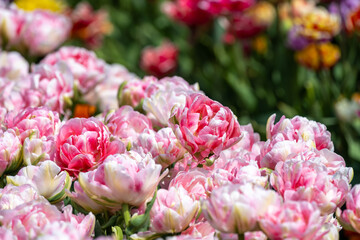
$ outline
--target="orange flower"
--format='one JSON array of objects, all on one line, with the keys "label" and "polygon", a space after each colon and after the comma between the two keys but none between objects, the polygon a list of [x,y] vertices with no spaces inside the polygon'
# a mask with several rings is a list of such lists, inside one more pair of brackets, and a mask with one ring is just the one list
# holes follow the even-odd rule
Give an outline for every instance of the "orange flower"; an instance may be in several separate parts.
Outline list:
[{"label": "orange flower", "polygon": [[340,56],[340,51],[338,47],[328,42],[324,43],[318,43],[320,44],[313,43],[309,45],[302,50],[298,51],[295,55],[296,61],[302,65],[315,70],[318,70],[322,68],[329,68],[335,65],[335,63],[339,60]]},{"label": "orange flower", "polygon": [[252,46],[255,51],[260,54],[265,54],[267,51],[268,44],[267,39],[265,36],[261,35],[256,37],[255,37],[252,43]]},{"label": "orange flower", "polygon": [[75,106],[74,113],[74,117],[83,118],[88,118],[92,116],[95,112],[96,111],[96,107],[92,105],[84,104],[78,104]]}]

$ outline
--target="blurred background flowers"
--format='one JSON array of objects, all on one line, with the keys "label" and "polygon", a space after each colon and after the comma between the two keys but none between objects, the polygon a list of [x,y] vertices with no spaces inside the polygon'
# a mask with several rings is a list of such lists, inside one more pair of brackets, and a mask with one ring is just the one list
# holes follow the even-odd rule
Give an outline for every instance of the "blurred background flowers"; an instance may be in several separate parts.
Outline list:
[{"label": "blurred background flowers", "polygon": [[[74,0],[63,1],[59,0],[16,0],[14,1],[1,1],[0,28],[2,49],[18,51],[31,62],[38,62],[45,55],[64,45],[75,45],[94,50],[98,56],[107,62],[120,64],[139,77],[150,75],[161,77],[176,75],[183,77],[191,84],[198,82],[202,90],[210,97],[231,108],[242,124],[251,122],[255,130],[265,136],[265,126],[268,116],[275,112],[278,116],[285,115],[290,118],[298,114],[326,124],[334,139],[335,149],[356,172],[360,171],[360,89],[358,60],[360,51],[359,37],[360,29],[360,0],[291,0],[287,1],[273,0],[264,1],[248,0],[95,0],[82,1]],[[98,111],[92,107],[77,105],[77,110],[81,116],[94,114]],[[355,174],[353,183],[360,183],[360,175]]]}]

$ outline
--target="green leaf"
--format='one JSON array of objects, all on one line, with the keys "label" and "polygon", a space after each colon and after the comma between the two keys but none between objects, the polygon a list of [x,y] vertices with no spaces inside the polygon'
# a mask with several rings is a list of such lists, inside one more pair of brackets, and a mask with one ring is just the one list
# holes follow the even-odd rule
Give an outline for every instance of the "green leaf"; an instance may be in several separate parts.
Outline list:
[{"label": "green leaf", "polygon": [[248,85],[242,81],[232,74],[228,74],[226,80],[237,94],[241,101],[246,107],[247,108],[251,110],[254,110],[257,104],[257,101],[253,93],[253,89]]},{"label": "green leaf", "polygon": [[146,231],[148,230],[150,223],[150,211],[156,199],[156,197],[157,191],[155,191],[154,195],[151,201],[148,203],[144,214],[140,215],[133,215],[126,230],[126,234],[129,235],[133,234],[134,233]]},{"label": "green leaf", "polygon": [[123,234],[122,229],[118,226],[114,226],[116,227],[112,227],[112,230],[115,236],[115,239],[118,240],[123,240]]},{"label": "green leaf", "polygon": [[95,233],[95,237],[98,237],[103,235],[103,232],[101,226],[99,222],[99,220],[96,220],[94,232]]},{"label": "green leaf", "polygon": [[352,140],[351,140],[347,143],[349,144],[349,148],[348,150],[349,156],[357,161],[360,161],[360,143],[358,142],[356,142]]}]

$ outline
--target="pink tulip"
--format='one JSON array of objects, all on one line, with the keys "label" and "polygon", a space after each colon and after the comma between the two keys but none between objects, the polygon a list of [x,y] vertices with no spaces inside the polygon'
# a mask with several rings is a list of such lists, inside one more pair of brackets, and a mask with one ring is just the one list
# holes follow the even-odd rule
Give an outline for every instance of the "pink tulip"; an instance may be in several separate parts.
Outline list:
[{"label": "pink tulip", "polygon": [[212,14],[200,8],[199,4],[201,0],[178,0],[171,2],[165,2],[162,7],[164,13],[173,19],[189,26],[196,26],[205,24],[210,22],[212,18]]},{"label": "pink tulip", "polygon": [[118,137],[127,144],[128,142],[132,143],[145,129],[152,129],[152,124],[150,120],[144,115],[136,111],[130,106],[124,106],[120,108],[115,112],[110,114],[107,118],[106,122],[109,129],[112,134]]},{"label": "pink tulip", "polygon": [[87,215],[86,215],[79,213],[78,215],[74,215],[72,212],[73,210],[71,205],[67,205],[62,209],[63,213],[62,218],[63,221],[71,223],[72,225],[76,227],[76,228],[80,234],[80,235],[90,237],[92,234],[94,230],[95,224],[95,217],[91,212]]},{"label": "pink tulip", "polygon": [[20,205],[13,209],[3,210],[0,211],[0,215],[2,218],[2,226],[12,230],[17,239],[33,239],[43,234],[43,233],[48,227],[56,222],[63,222],[70,223],[77,231],[77,235],[81,237],[81,239],[88,237],[92,234],[95,224],[95,217],[91,212],[86,216],[80,214],[76,216],[71,213],[73,207],[68,206],[63,209],[65,213],[61,213],[55,206],[51,205],[47,202],[41,202],[31,201]]},{"label": "pink tulip", "polygon": [[309,120],[304,117],[296,116],[292,119],[288,119],[284,116],[280,119],[278,123],[274,124],[276,115],[274,114],[268,119],[267,126],[267,138],[272,140],[277,133],[283,135],[286,140],[302,141],[306,142],[315,147],[319,150],[326,148],[332,151],[334,150],[333,142],[331,140],[331,135],[329,131],[327,131],[326,126],[320,123],[313,121]]},{"label": "pink tulip", "polygon": [[200,163],[204,162],[204,159],[212,155],[218,157],[221,151],[230,147],[236,143],[241,139],[241,135],[240,126],[235,117],[229,108],[223,106],[219,103],[201,94],[194,93],[187,96],[185,107],[176,109],[174,110],[174,114],[169,121],[172,128],[176,136],[180,142]]},{"label": "pink tulip", "polygon": [[[39,92],[39,103],[34,107],[41,106],[45,106],[52,110],[63,114],[66,106],[66,102],[69,102],[73,95],[73,76],[69,68],[64,64],[57,64],[56,66],[52,66],[44,64],[41,64],[33,68],[33,72],[30,76],[31,85],[30,89],[35,92]],[[25,92],[24,97],[26,99],[30,97],[26,94],[29,92]],[[30,104],[33,107],[32,101],[27,100]]]},{"label": "pink tulip", "polygon": [[275,169],[276,164],[279,162],[284,162],[287,158],[292,157],[296,155],[310,152],[311,148],[310,148],[303,142],[298,142],[290,140],[284,140],[280,135],[273,141],[269,140],[265,142],[260,154],[259,159],[259,167],[264,168]]},{"label": "pink tulip", "polygon": [[282,136],[278,135],[272,140],[268,140],[264,145],[261,151],[259,158],[259,163],[260,167],[264,167],[274,169],[277,163],[286,161],[288,159],[292,159],[296,158],[298,159],[309,160],[315,158],[320,162],[326,166],[329,174],[333,174],[340,169],[345,167],[345,162],[343,158],[339,155],[325,148],[321,150],[317,150],[316,148],[310,147],[304,142],[302,141],[283,140]]},{"label": "pink tulip", "polygon": [[227,14],[230,12],[240,12],[254,4],[255,0],[203,0],[198,4],[202,7],[201,8],[215,15],[223,14]]},{"label": "pink tulip", "polygon": [[346,209],[342,211],[338,208],[336,212],[336,215],[340,222],[342,226],[346,229],[360,233],[360,185],[356,184],[347,195],[346,198]]},{"label": "pink tulip", "polygon": [[20,10],[13,8],[12,9],[0,8],[0,28],[1,36],[0,34],[1,39],[7,39],[7,43],[6,48],[17,47],[20,43],[21,45],[21,36],[26,20],[26,14]]},{"label": "pink tulip", "polygon": [[206,221],[202,222],[198,222],[189,226],[186,230],[182,232],[180,236],[182,235],[187,236],[191,236],[191,237],[200,239],[209,240],[214,239],[215,229]]},{"label": "pink tulip", "polygon": [[[253,231],[251,232],[246,232],[244,235],[244,239],[247,240],[266,240],[268,239],[266,235],[261,231]],[[220,232],[215,239],[216,240],[224,240],[222,239],[231,240],[238,240],[238,236],[237,234],[233,234],[225,233]]]},{"label": "pink tulip", "polygon": [[41,162],[48,160],[54,161],[55,157],[56,149],[55,137],[51,136],[49,138],[43,137],[41,137],[39,131],[37,130],[32,130],[30,135],[24,139],[23,144],[22,152],[23,162],[26,165],[36,165]]},{"label": "pink tulip", "polygon": [[141,57],[141,68],[148,74],[153,75],[159,78],[166,76],[175,71],[177,66],[178,56],[178,50],[176,46],[170,42],[165,42],[160,46],[156,48],[150,47],[143,49]]},{"label": "pink tulip", "polygon": [[94,88],[98,84],[103,81],[104,81],[105,75],[106,66],[104,61],[97,58],[94,52],[82,48],[76,47],[62,47],[61,49],[54,53],[47,55],[41,62],[41,64],[45,64],[54,65],[61,61],[65,62],[70,69],[74,77],[75,82],[80,92],[84,94],[88,92]]},{"label": "pink tulip", "polygon": [[149,85],[146,90],[146,96],[143,103],[143,109],[148,113],[155,118],[154,120],[161,126],[168,126],[168,121],[171,115],[171,111],[175,108],[184,107],[186,103],[186,95],[187,95],[193,92],[199,92],[198,84],[190,85],[183,79],[179,77],[172,77],[170,78],[164,78],[160,80]]},{"label": "pink tulip", "polygon": [[45,225],[41,232],[36,238],[38,240],[60,239],[65,240],[90,240],[93,238],[85,236],[71,223],[70,222],[56,221]]},{"label": "pink tulip", "polygon": [[235,184],[229,184],[213,190],[208,200],[203,201],[202,205],[202,209],[204,212],[206,218],[214,228],[222,232],[229,233],[236,233],[241,234],[250,231],[256,230],[257,225],[262,216],[266,213],[267,209],[278,207],[281,202],[281,198],[275,191],[262,189],[264,188],[248,183],[243,185]]},{"label": "pink tulip", "polygon": [[18,111],[22,110],[25,105],[26,105],[22,96],[21,92],[17,87],[16,83],[13,81],[8,80],[4,78],[0,77],[0,107],[5,108],[7,112],[10,111]]},{"label": "pink tulip", "polygon": [[319,209],[316,204],[302,201],[285,201],[285,203],[275,208],[270,208],[260,221],[260,227],[270,239],[290,239],[317,240],[324,239],[323,236],[327,233],[322,231],[322,227],[325,222],[326,218],[322,217]]},{"label": "pink tulip", "polygon": [[102,213],[100,212],[106,211],[106,207],[97,203],[87,196],[86,194],[81,187],[78,181],[74,182],[74,192],[70,192],[67,190],[65,190],[67,197],[68,195],[71,199],[73,201],[77,204],[83,208],[87,211],[91,212],[95,214]]},{"label": "pink tulip", "polygon": [[121,106],[125,105],[129,105],[133,107],[136,107],[140,105],[145,97],[147,96],[146,94],[146,90],[151,83],[157,82],[157,78],[153,77],[146,77],[142,80],[134,79],[132,79],[129,81],[124,82],[122,86],[120,95],[118,101],[119,99],[119,105]]},{"label": "pink tulip", "polygon": [[0,52],[0,77],[2,77],[6,78],[10,80],[16,81],[27,76],[29,73],[29,63],[17,52]]},{"label": "pink tulip", "polygon": [[175,178],[173,178],[169,185],[169,188],[174,187],[175,187],[179,188],[180,186],[187,190],[189,196],[194,200],[200,200],[200,198],[207,198],[206,186],[207,180],[207,171],[206,171],[202,169],[195,168],[188,171],[182,171],[177,174]]},{"label": "pink tulip", "polygon": [[8,130],[4,132],[0,130],[0,176],[4,174],[2,173],[12,172],[18,170],[22,164],[21,151],[21,149],[22,145],[20,140],[13,129],[8,129]]},{"label": "pink tulip", "polygon": [[20,134],[21,139],[23,141],[28,137],[35,131],[39,132],[39,137],[52,138],[57,134],[61,123],[59,118],[59,114],[56,112],[54,112],[45,107],[40,107],[38,108],[27,108],[17,113],[15,112],[11,113],[7,115],[5,121],[5,125],[9,128],[13,129]]},{"label": "pink tulip", "polygon": [[56,163],[64,170],[68,171],[71,176],[77,177],[80,172],[85,172],[95,168],[105,160],[105,158],[112,154],[121,153],[125,152],[125,145],[118,140],[111,138],[111,134],[105,125],[95,118],[75,118],[67,121],[61,128],[57,137],[56,146],[57,150],[56,155]]},{"label": "pink tulip", "polygon": [[27,13],[27,17],[23,29],[21,36],[22,40],[28,49],[31,55],[45,55],[54,50],[62,44],[69,36],[71,29],[71,22],[69,18],[64,15],[60,15],[47,11],[37,10],[30,13]]},{"label": "pink tulip", "polygon": [[124,66],[117,64],[111,65],[106,65],[106,76],[105,80],[97,85],[94,90],[90,92],[84,97],[87,102],[93,105],[99,105],[101,111],[106,112],[110,110],[118,108],[118,101],[117,97],[118,90],[121,84],[127,81],[131,81],[139,78],[134,74],[129,72]]},{"label": "pink tulip", "polygon": [[150,212],[150,231],[160,233],[178,233],[182,231],[188,227],[191,222],[195,217],[200,205],[198,201],[192,199],[181,185],[180,187],[172,187],[168,190],[162,189],[158,190],[156,199],[154,204]]},{"label": "pink tulip", "polygon": [[38,108],[26,108],[19,112],[11,112],[6,115],[5,124],[8,128],[16,131],[23,145],[22,153],[23,161],[26,165],[31,165],[46,160],[54,160],[55,150],[55,139],[61,123],[57,112],[54,112],[45,107],[40,107]]},{"label": "pink tulip", "polygon": [[133,150],[138,152],[142,154],[151,153],[156,163],[161,164],[165,168],[174,163],[184,158],[187,152],[181,145],[174,134],[171,128],[161,128],[158,132],[148,129],[146,129],[141,133],[133,144]]},{"label": "pink tulip", "polygon": [[131,151],[124,154],[117,154],[109,156],[97,169],[86,173],[81,172],[79,176],[79,183],[86,194],[94,201],[107,207],[117,209],[121,208],[121,204],[128,204],[134,206],[140,206],[150,198],[152,197],[161,178],[167,174],[167,170],[160,176],[161,166],[156,164],[150,155],[143,157],[135,152]]},{"label": "pink tulip", "polygon": [[44,196],[48,201],[52,203],[56,203],[62,201],[66,197],[65,193],[65,189],[70,189],[71,184],[71,180],[68,173],[65,171],[61,172],[61,169],[52,161],[46,161],[37,166],[28,166],[23,168],[18,172],[16,176],[7,176],[6,180],[8,184],[12,184],[18,186],[28,184],[34,187],[40,195]]},{"label": "pink tulip", "polygon": [[28,184],[23,185],[19,186],[15,186],[11,184],[7,184],[3,189],[0,189],[0,211],[3,210],[10,209],[14,209],[23,204],[34,201],[35,202],[39,202],[48,203],[48,202],[44,197],[40,195],[36,189],[32,186]]},{"label": "pink tulip", "polygon": [[283,196],[285,200],[305,201],[314,202],[316,203],[323,214],[329,214],[335,211],[336,207],[342,205],[345,200],[345,196],[350,189],[348,177],[339,173],[339,176],[335,175],[329,175],[325,166],[315,160],[310,161],[294,160],[289,160],[285,162],[279,162],[271,175],[270,181],[272,186]]}]

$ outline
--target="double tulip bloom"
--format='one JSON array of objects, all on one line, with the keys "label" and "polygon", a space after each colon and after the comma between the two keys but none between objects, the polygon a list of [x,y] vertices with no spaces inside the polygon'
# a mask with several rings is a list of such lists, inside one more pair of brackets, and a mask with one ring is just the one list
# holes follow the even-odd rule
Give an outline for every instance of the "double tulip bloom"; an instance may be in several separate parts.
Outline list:
[{"label": "double tulip bloom", "polygon": [[64,170],[68,171],[71,176],[77,177],[80,172],[85,172],[93,169],[100,165],[109,155],[125,152],[125,145],[119,140],[112,137],[107,127],[100,121],[94,118],[84,119],[86,118],[74,118],[67,121],[61,128],[57,137],[56,146],[56,163]]},{"label": "double tulip bloom", "polygon": [[173,115],[170,119],[170,125],[180,142],[200,163],[205,163],[204,159],[214,155],[218,157],[221,151],[230,147],[236,143],[241,139],[241,135],[240,126],[236,118],[233,114],[230,109],[200,93],[187,94],[185,106],[175,109]]},{"label": "double tulip bloom", "polygon": [[107,207],[115,209],[120,209],[123,203],[133,206],[139,206],[152,197],[160,180],[167,174],[167,170],[161,175],[161,165],[156,164],[150,155],[143,157],[137,153],[132,151],[130,151],[124,154],[117,154],[109,156],[97,169],[87,172],[81,172],[79,176],[79,181],[80,185],[86,194],[94,201]]}]

